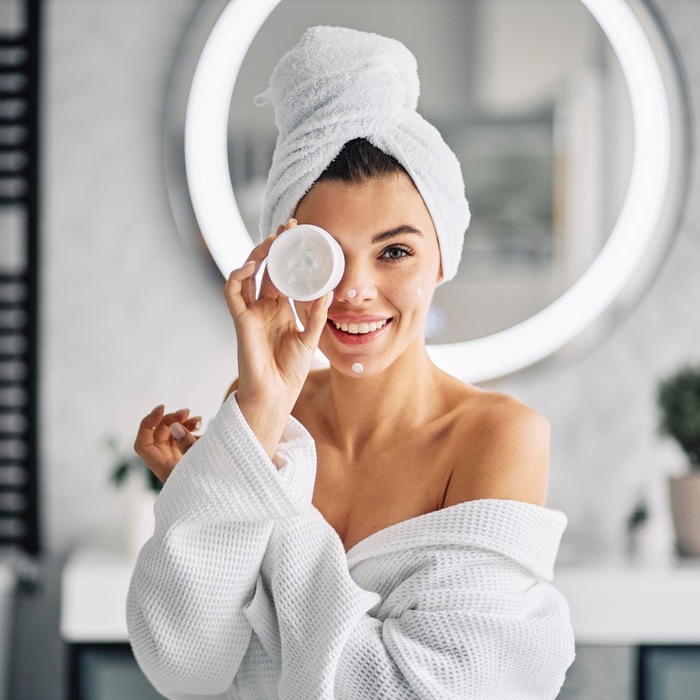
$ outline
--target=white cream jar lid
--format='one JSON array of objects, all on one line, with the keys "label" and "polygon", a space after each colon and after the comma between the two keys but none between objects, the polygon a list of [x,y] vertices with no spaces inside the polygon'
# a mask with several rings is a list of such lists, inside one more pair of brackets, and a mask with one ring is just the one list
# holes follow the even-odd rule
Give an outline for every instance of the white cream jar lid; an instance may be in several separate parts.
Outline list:
[{"label": "white cream jar lid", "polygon": [[273,284],[281,293],[290,298],[302,302],[310,301],[320,298],[336,287],[342,278],[345,266],[345,261],[341,246],[327,231],[314,225],[300,224],[285,231],[276,238],[270,248],[267,260],[267,271]]}]

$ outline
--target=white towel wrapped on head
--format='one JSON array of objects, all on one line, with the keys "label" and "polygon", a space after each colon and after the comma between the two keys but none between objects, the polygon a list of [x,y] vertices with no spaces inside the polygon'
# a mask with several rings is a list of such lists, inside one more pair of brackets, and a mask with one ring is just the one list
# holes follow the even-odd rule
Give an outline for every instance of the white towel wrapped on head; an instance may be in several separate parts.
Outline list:
[{"label": "white towel wrapped on head", "polygon": [[345,28],[320,26],[307,29],[297,45],[282,58],[273,72],[269,88],[255,100],[259,104],[273,103],[279,134],[268,179],[259,233],[264,237],[292,217],[299,202],[347,142],[357,138],[364,138],[385,153],[395,158],[408,172],[427,206],[436,230],[441,253],[443,281],[451,279],[457,271],[470,214],[458,161],[437,130],[416,111],[420,90],[415,57],[404,45],[393,39]]}]

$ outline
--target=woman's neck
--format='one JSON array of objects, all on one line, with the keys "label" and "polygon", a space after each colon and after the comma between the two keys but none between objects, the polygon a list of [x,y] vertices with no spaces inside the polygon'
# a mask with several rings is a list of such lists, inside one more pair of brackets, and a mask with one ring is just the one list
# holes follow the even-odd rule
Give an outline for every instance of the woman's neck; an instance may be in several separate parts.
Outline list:
[{"label": "woman's neck", "polygon": [[324,397],[322,409],[325,416],[332,443],[350,458],[354,460],[373,453],[427,421],[435,414],[436,386],[441,373],[430,360],[422,343],[413,351],[408,351],[388,368],[371,377],[355,378],[341,373],[331,367],[328,393]]}]

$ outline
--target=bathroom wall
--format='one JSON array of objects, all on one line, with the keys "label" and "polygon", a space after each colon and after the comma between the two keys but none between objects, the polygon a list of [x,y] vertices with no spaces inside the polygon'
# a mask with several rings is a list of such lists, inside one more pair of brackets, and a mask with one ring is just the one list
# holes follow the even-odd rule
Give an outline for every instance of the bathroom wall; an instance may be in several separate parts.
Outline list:
[{"label": "bathroom wall", "polygon": [[[170,0],[166,3],[138,0],[55,0],[46,3],[45,33],[42,342],[42,508],[46,554],[40,561],[41,591],[22,596],[18,609],[19,626],[13,697],[17,700],[60,700],[64,663],[57,633],[59,565],[64,556],[77,545],[121,548],[124,534],[123,501],[107,480],[111,463],[104,439],[113,435],[128,449],[140,417],[161,401],[174,408],[188,405],[206,418],[213,415],[235,371],[234,335],[217,280],[207,274],[176,234],[164,186],[160,138],[165,90],[172,58],[195,0]],[[571,521],[564,542],[565,556],[596,550],[615,553],[624,547],[624,520],[639,495],[649,497],[658,550],[671,547],[664,481],[666,474],[682,466],[681,454],[655,436],[654,392],[657,379],[687,360],[700,361],[700,323],[696,314],[700,297],[700,198],[694,177],[685,215],[663,268],[642,302],[588,355],[568,364],[545,365],[493,383],[498,388],[511,391],[546,414],[552,422],[553,442],[550,504],[566,511]],[[657,0],[682,55],[694,103],[700,95],[700,5],[694,0]]]},{"label": "bathroom wall", "polygon": [[47,548],[58,551],[89,538],[100,544],[120,545],[120,503],[106,479],[111,460],[103,442],[109,434],[130,448],[138,419],[158,403],[189,405],[207,415],[214,409],[235,369],[231,325],[218,289],[189,257],[175,232],[163,183],[161,135],[164,95],[172,59],[194,2],[182,0],[167,3],[120,0],[99,3],[61,0],[46,4],[45,167],[44,215],[43,425],[45,532]]},{"label": "bathroom wall", "polygon": [[[570,522],[564,543],[564,556],[578,556],[583,551],[618,553],[625,549],[625,521],[637,498],[647,498],[650,507],[653,548],[660,553],[672,550],[672,534],[666,494],[666,476],[684,469],[684,458],[676,446],[658,437],[655,398],[657,382],[685,362],[700,362],[700,321],[696,312],[700,298],[700,277],[695,266],[700,259],[700,206],[697,176],[698,155],[689,150],[691,178],[686,207],[663,267],[639,304],[626,316],[614,321],[612,332],[585,356],[572,363],[541,367],[497,382],[543,411],[551,419],[553,439],[551,482],[551,501],[567,512]],[[694,37],[700,25],[700,5],[689,0],[659,0],[656,4],[680,53],[690,95],[693,128],[698,129],[697,102],[700,95],[700,50]]]},{"label": "bathroom wall", "polygon": [[20,700],[58,700],[63,697],[64,654],[58,638],[58,597],[61,559],[75,546],[123,547],[124,504],[107,479],[113,461],[104,441],[114,435],[128,449],[141,416],[161,401],[172,407],[188,405],[204,415],[213,414],[235,372],[234,334],[218,287],[189,256],[175,231],[164,186],[161,141],[164,96],[172,59],[195,1],[170,0],[166,3],[137,0],[53,0],[45,3],[44,47],[42,345],[41,407],[42,463],[41,483],[44,544],[40,589],[20,596],[13,699]]}]

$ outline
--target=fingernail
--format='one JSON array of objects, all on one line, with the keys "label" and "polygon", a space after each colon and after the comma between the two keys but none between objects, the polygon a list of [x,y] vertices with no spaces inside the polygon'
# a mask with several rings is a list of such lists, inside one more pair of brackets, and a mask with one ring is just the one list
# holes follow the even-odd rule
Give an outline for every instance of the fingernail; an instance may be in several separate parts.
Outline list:
[{"label": "fingernail", "polygon": [[327,297],[324,303],[325,308],[329,308],[333,301],[334,297],[334,295],[332,291],[327,294]]},{"label": "fingernail", "polygon": [[178,422],[174,422],[170,427],[170,431],[175,440],[179,441],[183,439],[186,435],[186,431],[184,427]]},{"label": "fingernail", "polygon": [[298,223],[296,219],[294,218],[290,218],[287,223],[287,227],[292,226],[296,226]]},{"label": "fingernail", "polygon": [[201,427],[202,421],[201,419],[197,419],[195,424],[194,425],[194,429],[195,431],[200,429]]}]

